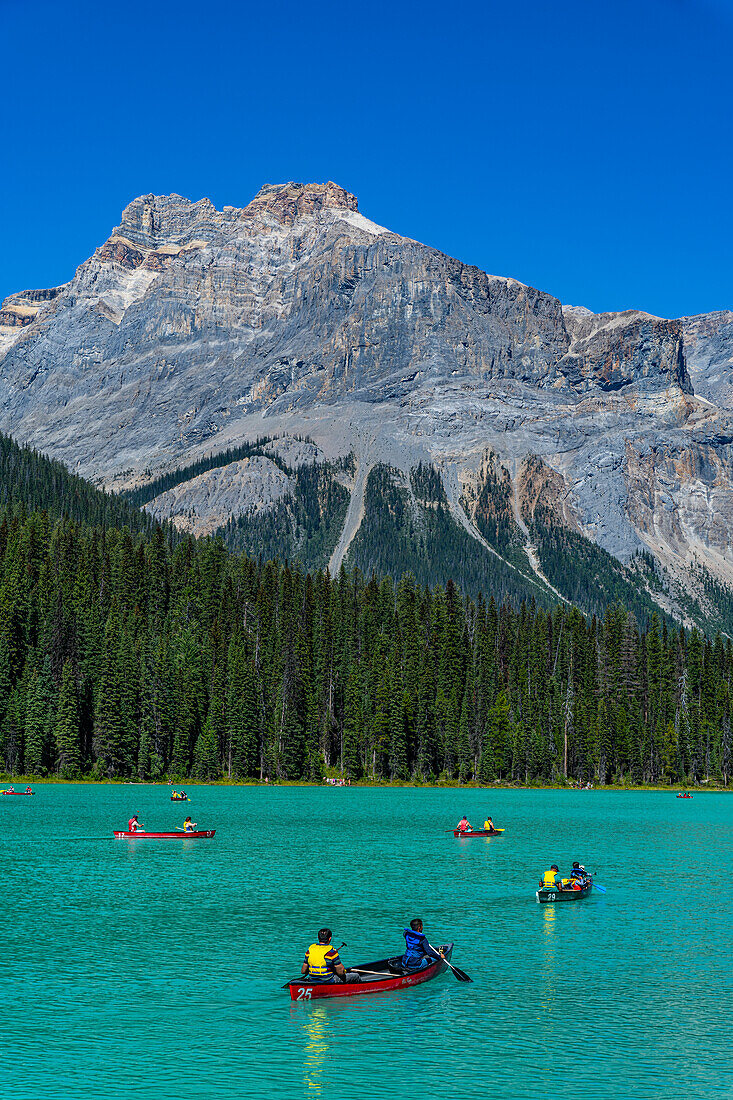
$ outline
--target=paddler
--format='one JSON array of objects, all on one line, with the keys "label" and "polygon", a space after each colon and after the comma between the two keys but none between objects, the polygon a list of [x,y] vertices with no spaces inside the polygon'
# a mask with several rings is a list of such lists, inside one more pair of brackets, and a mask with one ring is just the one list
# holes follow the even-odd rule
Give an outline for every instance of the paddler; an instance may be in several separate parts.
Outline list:
[{"label": "paddler", "polygon": [[492,832],[496,830],[492,819],[489,815],[484,823],[484,830]]},{"label": "paddler", "polygon": [[172,792],[172,796],[170,796],[174,799],[176,799],[179,797],[175,789]]},{"label": "paddler", "polygon": [[[303,976],[307,975],[310,980],[322,984],[335,982],[337,978],[345,982],[347,977],[345,968],[341,962],[338,952],[332,945],[332,931],[325,926],[318,931],[318,942],[310,945],[305,954],[301,970]],[[357,975],[351,980],[359,980]]]},{"label": "paddler", "polygon": [[145,831],[144,826],[140,825],[138,820],[139,816],[138,814],[134,814],[128,822],[128,827],[127,831],[131,833],[139,831]]},{"label": "paddler", "polygon": [[563,880],[563,885],[567,881],[573,890],[581,890],[586,884],[588,876],[584,866],[580,865],[576,860],[572,867],[569,880]]},{"label": "paddler", "polygon": [[423,930],[423,923],[421,919],[417,918],[410,921],[410,928],[403,931],[406,943],[406,950],[401,961],[404,968],[410,971],[418,970],[432,964],[443,957],[442,952],[436,952],[429,944]]},{"label": "paddler", "polygon": [[26,789],[26,794],[31,794],[33,793],[31,788],[29,784]]},{"label": "paddler", "polygon": [[472,828],[466,816],[464,815],[457,825],[458,830],[461,832],[471,832]]},{"label": "paddler", "polygon": [[183,828],[184,832],[191,832],[195,831],[197,827],[197,823],[193,823],[190,816],[185,819]]},{"label": "paddler", "polygon": [[550,870],[544,873],[543,878],[540,882],[540,886],[544,888],[561,888],[561,884],[557,879],[559,872],[558,866],[553,864]]}]

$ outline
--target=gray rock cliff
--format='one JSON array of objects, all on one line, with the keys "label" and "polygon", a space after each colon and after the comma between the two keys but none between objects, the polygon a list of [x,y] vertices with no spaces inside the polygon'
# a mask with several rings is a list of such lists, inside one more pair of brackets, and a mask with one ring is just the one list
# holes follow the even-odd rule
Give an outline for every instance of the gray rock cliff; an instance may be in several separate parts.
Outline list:
[{"label": "gray rock cliff", "polygon": [[[12,295],[0,310],[0,429],[65,461],[75,471],[117,489],[260,435],[308,436],[326,457],[355,453],[355,493],[377,461],[407,470],[421,460],[441,468],[452,507],[459,515],[461,486],[472,482],[489,450],[514,474],[528,454],[539,456],[564,487],[563,511],[578,529],[624,562],[643,547],[685,581],[691,561],[700,562],[724,583],[733,582],[733,312],[670,321],[638,312],[593,314],[509,278],[493,276],[372,223],[360,214],[356,198],[333,183],[266,185],[245,209],[216,209],[206,198],[195,203],[176,195],[139,197],[124,210],[120,225],[63,287]],[[155,507],[200,531],[220,516],[277,496],[275,484],[256,486],[257,463],[182,486]],[[348,509],[352,527],[363,513],[357,498]]]}]

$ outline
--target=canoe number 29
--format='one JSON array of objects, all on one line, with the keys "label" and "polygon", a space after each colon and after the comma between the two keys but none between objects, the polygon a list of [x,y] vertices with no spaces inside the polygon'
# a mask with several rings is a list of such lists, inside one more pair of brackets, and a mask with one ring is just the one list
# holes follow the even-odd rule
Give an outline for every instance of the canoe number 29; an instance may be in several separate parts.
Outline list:
[{"label": "canoe number 29", "polygon": [[297,1000],[311,999],[311,992],[312,992],[310,988],[299,988],[298,993]]}]

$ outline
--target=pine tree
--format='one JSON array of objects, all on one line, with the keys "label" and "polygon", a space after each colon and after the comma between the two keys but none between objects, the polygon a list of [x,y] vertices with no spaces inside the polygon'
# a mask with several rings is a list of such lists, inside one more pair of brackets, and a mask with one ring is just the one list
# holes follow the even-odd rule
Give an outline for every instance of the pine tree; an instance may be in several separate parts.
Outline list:
[{"label": "pine tree", "polygon": [[44,775],[51,766],[53,732],[55,713],[55,690],[51,674],[50,660],[47,656],[39,672],[34,670],[28,688],[25,722],[26,739],[25,750],[25,771],[31,775]]},{"label": "pine tree", "polygon": [[219,761],[217,726],[217,719],[215,715],[210,714],[207,718],[202,731],[197,739],[194,750],[193,769],[193,775],[196,779],[204,781],[217,779],[221,777],[221,769]]},{"label": "pine tree", "polygon": [[231,778],[254,777],[257,773],[259,765],[258,745],[260,734],[260,720],[255,669],[240,646],[231,645],[228,658],[229,682],[226,713],[227,769]]},{"label": "pine tree", "polygon": [[81,766],[80,733],[76,683],[71,663],[68,659],[63,666],[61,683],[54,731],[57,749],[58,770],[61,777],[67,779],[79,778]]},{"label": "pine tree", "polygon": [[360,679],[355,666],[350,673],[345,693],[344,708],[343,757],[342,764],[345,775],[352,780],[358,779],[362,775],[361,731],[363,727],[363,719],[360,692]]}]

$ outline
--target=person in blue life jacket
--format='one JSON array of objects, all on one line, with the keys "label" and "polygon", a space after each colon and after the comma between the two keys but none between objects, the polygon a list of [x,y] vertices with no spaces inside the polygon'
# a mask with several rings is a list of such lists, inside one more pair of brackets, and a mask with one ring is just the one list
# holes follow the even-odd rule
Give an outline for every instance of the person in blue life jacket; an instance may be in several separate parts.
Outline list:
[{"label": "person in blue life jacket", "polygon": [[570,873],[570,878],[571,882],[577,881],[581,886],[585,885],[588,876],[585,868],[576,861],[572,864],[572,869]]},{"label": "person in blue life jacket", "polygon": [[444,957],[442,953],[434,950],[428,943],[427,938],[423,931],[423,923],[421,919],[417,918],[410,921],[410,928],[403,930],[406,942],[406,950],[401,960],[403,968],[410,971],[414,971],[430,965]]}]

